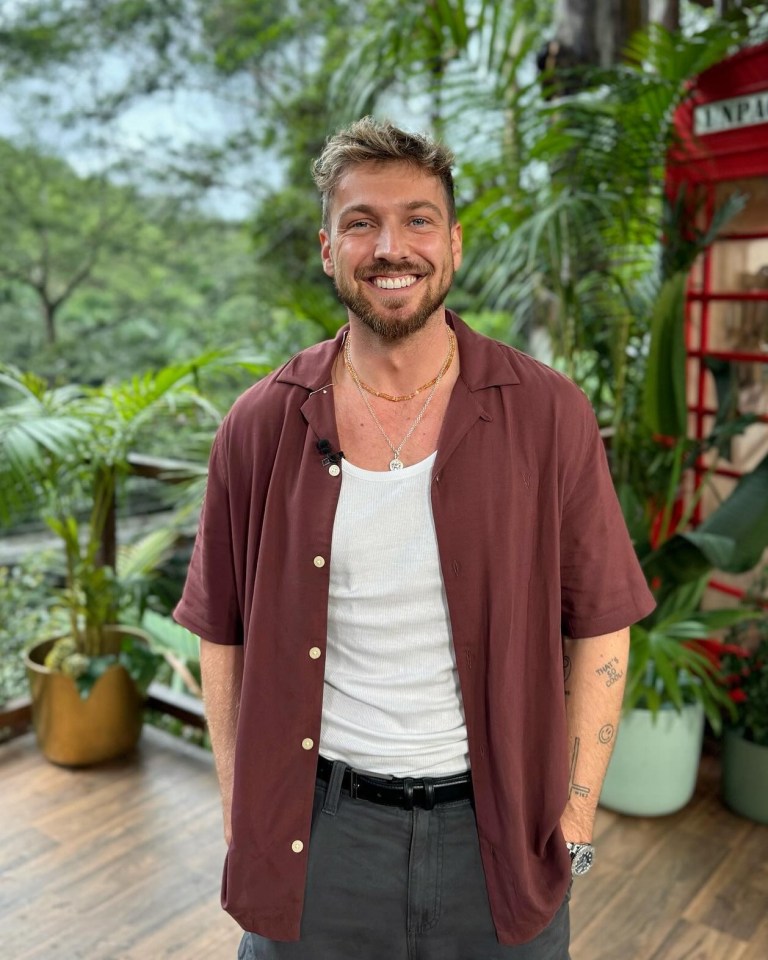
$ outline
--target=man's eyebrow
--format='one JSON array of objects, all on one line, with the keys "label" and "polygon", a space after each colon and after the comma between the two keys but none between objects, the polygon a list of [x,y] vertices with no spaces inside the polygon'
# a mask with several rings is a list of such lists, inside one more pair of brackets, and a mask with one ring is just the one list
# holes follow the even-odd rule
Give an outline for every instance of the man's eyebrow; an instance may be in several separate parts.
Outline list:
[{"label": "man's eyebrow", "polygon": [[[362,203],[360,204],[352,204],[340,211],[338,215],[338,221],[353,215],[361,214],[362,215],[375,216],[377,211],[373,206]],[[413,200],[401,205],[405,211],[412,211],[420,209],[427,209],[434,213],[438,217],[443,218],[444,214],[439,206],[428,200]]]},{"label": "man's eyebrow", "polygon": [[409,210],[424,209],[424,208],[428,209],[438,216],[443,218],[443,212],[439,206],[428,200],[416,200],[408,202],[405,206],[405,209]]},{"label": "man's eyebrow", "polygon": [[339,211],[338,218],[340,220],[344,219],[349,216],[358,214],[375,215],[375,211],[372,206],[365,204],[353,204]]}]

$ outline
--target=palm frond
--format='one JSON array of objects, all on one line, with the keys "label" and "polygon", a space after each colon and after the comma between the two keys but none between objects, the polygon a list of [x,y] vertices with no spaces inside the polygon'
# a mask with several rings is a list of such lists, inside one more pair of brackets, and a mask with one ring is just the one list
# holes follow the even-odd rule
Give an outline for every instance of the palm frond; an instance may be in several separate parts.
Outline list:
[{"label": "palm frond", "polygon": [[117,553],[117,573],[120,578],[126,580],[141,577],[145,577],[152,573],[166,560],[171,556],[178,536],[176,527],[171,525],[161,527],[152,531],[133,543],[119,546]]}]

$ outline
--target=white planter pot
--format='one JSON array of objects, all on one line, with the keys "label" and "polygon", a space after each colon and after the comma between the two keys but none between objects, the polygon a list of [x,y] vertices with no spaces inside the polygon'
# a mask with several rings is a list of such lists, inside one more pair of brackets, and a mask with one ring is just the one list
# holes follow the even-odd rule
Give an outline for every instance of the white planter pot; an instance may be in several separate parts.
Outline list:
[{"label": "white planter pot", "polygon": [[698,703],[685,706],[681,714],[673,709],[663,709],[657,713],[655,720],[649,710],[635,709],[622,718],[600,799],[601,806],[621,813],[642,816],[659,816],[676,812],[688,803],[694,792],[701,753],[704,725],[704,709]]}]

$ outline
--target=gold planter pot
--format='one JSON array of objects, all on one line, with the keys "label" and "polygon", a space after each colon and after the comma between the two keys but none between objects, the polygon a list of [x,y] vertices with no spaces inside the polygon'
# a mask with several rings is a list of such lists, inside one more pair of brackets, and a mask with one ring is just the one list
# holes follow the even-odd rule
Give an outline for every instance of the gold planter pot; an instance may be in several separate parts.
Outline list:
[{"label": "gold planter pot", "polygon": [[[45,757],[53,763],[74,767],[91,765],[119,757],[131,751],[139,740],[143,723],[143,699],[130,676],[122,665],[114,664],[98,679],[88,697],[82,699],[72,678],[44,666],[45,657],[55,642],[55,638],[36,645],[26,654],[25,663],[31,691],[33,720],[38,743]],[[116,626],[105,628],[109,631],[111,652],[118,652],[122,638],[127,635],[146,640],[146,634],[133,628]]]}]

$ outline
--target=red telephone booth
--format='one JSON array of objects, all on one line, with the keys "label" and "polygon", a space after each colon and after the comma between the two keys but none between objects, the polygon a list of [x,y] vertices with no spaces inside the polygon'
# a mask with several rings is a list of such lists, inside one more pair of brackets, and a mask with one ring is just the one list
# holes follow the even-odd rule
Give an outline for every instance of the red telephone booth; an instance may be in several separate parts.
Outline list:
[{"label": "red telephone booth", "polygon": [[[698,76],[691,96],[675,115],[679,144],[671,154],[667,175],[667,194],[673,201],[683,189],[699,230],[708,226],[714,214],[734,192],[745,197],[745,207],[724,225],[716,240],[695,265],[689,278],[686,309],[687,389],[690,434],[700,439],[710,434],[717,409],[715,373],[728,380],[736,392],[738,411],[755,413],[761,419],[732,441],[729,459],[703,459],[697,464],[695,483],[700,486],[706,473],[711,476],[697,509],[698,520],[728,494],[740,476],[754,467],[768,452],[768,43],[741,51]],[[720,575],[711,585],[727,593],[741,594],[744,579]]]}]

